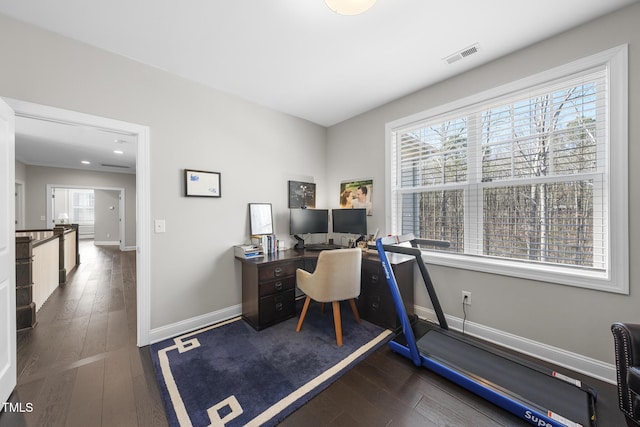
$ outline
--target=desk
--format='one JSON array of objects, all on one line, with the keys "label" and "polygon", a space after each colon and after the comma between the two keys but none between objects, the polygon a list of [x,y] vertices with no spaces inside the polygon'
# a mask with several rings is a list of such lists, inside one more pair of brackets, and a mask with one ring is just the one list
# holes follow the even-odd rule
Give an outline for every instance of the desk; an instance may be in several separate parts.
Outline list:
[{"label": "desk", "polygon": [[[301,268],[313,272],[320,252],[303,250],[285,250],[259,258],[246,259],[235,257],[242,263],[242,316],[254,329],[260,330],[295,316],[295,283],[296,269]],[[361,294],[356,303],[362,319],[386,328],[395,329],[401,326],[398,319],[381,262],[376,252],[363,251]],[[411,317],[414,313],[413,268],[415,257],[399,254],[389,254],[389,259],[404,301],[407,312]]]}]

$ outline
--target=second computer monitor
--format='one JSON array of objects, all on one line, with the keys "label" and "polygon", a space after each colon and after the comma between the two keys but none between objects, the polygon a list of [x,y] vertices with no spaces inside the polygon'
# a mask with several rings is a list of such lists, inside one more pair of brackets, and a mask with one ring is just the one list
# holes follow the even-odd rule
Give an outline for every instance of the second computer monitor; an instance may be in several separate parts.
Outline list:
[{"label": "second computer monitor", "polygon": [[344,233],[360,235],[366,235],[367,233],[366,209],[332,209],[332,215],[333,233]]}]

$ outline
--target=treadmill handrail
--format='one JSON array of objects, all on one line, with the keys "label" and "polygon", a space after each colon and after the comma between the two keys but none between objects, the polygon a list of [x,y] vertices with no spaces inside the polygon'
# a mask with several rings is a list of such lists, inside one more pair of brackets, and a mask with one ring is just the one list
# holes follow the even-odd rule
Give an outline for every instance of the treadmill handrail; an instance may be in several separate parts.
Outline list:
[{"label": "treadmill handrail", "polygon": [[[426,288],[439,324],[442,329],[448,330],[448,324],[441,306],[431,279],[426,266],[422,258],[422,253],[419,248],[384,244],[385,241],[392,242],[395,236],[390,236],[390,237],[378,239],[376,244],[380,258],[382,259],[382,254],[384,251],[414,256],[422,276]],[[415,238],[408,241],[415,241]]]},{"label": "treadmill handrail", "polygon": [[[382,242],[382,238],[376,239],[376,246],[393,300],[402,328],[410,354],[410,358],[416,366],[421,366],[422,362],[409,319],[396,281],[395,276],[385,251],[385,246]],[[412,248],[404,248],[408,249]]]},{"label": "treadmill handrail", "polygon": [[445,240],[426,239],[422,239],[416,238],[413,233],[409,233],[402,235],[392,235],[381,238],[383,245],[396,245],[401,243],[410,242],[411,246],[418,249],[420,245],[431,246],[446,248],[450,247],[450,242]]}]

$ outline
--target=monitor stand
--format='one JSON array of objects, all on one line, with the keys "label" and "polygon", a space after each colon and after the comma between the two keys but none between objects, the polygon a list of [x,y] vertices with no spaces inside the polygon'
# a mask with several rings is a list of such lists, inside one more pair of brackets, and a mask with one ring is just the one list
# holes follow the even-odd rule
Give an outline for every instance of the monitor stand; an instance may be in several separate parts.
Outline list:
[{"label": "monitor stand", "polygon": [[297,241],[297,242],[294,247],[296,249],[304,249],[305,245],[304,243],[304,239],[301,238],[297,235],[293,235],[293,236]]}]

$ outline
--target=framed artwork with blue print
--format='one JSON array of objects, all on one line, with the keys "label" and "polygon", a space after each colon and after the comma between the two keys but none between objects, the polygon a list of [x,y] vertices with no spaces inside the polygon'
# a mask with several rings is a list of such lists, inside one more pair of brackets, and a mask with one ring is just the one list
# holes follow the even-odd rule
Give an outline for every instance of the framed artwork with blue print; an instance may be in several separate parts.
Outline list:
[{"label": "framed artwork with blue print", "polygon": [[221,197],[221,175],[219,172],[201,171],[202,170],[185,169],[185,196],[190,197],[212,197],[217,198]]}]

